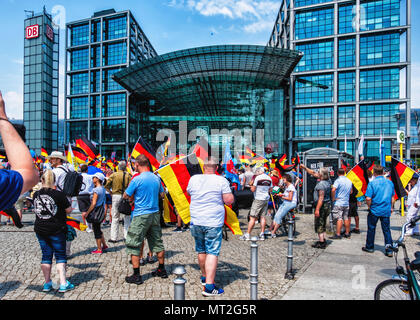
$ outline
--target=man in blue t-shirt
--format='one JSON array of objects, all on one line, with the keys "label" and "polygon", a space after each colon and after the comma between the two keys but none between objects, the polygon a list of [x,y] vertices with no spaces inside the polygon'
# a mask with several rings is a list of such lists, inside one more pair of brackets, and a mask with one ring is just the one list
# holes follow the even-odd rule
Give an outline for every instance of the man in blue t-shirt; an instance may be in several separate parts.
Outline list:
[{"label": "man in blue t-shirt", "polygon": [[17,201],[20,195],[28,191],[39,182],[39,174],[34,165],[30,152],[22,138],[16,130],[12,123],[8,119],[5,110],[5,104],[1,92],[0,93],[0,133],[8,160],[12,170],[0,170],[0,211],[4,211],[12,208]]},{"label": "man in blue t-shirt", "polygon": [[[392,245],[392,240],[390,226],[390,218],[392,209],[393,197],[395,192],[393,183],[384,177],[384,171],[382,166],[375,166],[373,172],[375,179],[369,183],[365,195],[367,204],[369,209],[368,220],[368,229],[366,242],[366,246],[362,248],[363,251],[371,253],[374,252],[374,245],[376,226],[379,219],[381,221],[381,225],[385,240],[385,245]],[[385,256],[392,257],[392,251],[385,249]]]},{"label": "man in blue t-shirt", "polygon": [[126,277],[126,282],[133,283],[138,285],[144,283],[139,271],[140,263],[140,249],[145,237],[148,241],[149,249],[157,254],[159,265],[157,270],[152,272],[152,276],[158,276],[162,278],[167,278],[168,276],[164,266],[164,247],[162,239],[162,234],[160,222],[159,201],[159,196],[164,197],[164,190],[160,178],[151,172],[149,160],[143,154],[136,158],[135,166],[135,170],[141,174],[133,179],[124,194],[124,199],[130,199],[134,204],[134,210],[132,214],[132,221],[128,230],[126,241],[126,247],[127,254],[131,255],[131,260],[134,272],[132,276]]}]

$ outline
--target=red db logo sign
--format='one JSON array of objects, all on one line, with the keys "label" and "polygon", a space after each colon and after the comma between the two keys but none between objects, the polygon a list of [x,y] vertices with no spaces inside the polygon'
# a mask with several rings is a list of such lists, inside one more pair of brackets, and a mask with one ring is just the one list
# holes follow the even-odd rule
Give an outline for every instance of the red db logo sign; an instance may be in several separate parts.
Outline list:
[{"label": "red db logo sign", "polygon": [[31,39],[40,37],[39,36],[39,25],[34,25],[26,28],[26,39]]}]

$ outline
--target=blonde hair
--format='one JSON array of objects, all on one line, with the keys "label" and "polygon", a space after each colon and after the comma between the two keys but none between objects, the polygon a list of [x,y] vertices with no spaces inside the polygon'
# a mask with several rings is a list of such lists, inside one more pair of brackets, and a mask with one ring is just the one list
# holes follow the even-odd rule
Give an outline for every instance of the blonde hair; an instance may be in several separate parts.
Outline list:
[{"label": "blonde hair", "polygon": [[42,176],[41,179],[43,189],[44,188],[54,188],[56,180],[54,172],[51,170],[46,170]]},{"label": "blonde hair", "polygon": [[328,169],[326,168],[321,168],[319,174],[320,172],[321,180],[329,180],[330,178],[330,174]]}]

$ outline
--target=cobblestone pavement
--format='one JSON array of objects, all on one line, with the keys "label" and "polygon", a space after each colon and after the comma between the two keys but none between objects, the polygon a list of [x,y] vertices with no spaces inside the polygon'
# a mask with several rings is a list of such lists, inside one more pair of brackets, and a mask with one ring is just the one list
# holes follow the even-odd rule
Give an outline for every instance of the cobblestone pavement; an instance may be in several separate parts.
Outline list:
[{"label": "cobblestone pavement", "polygon": [[[42,288],[44,279],[40,267],[41,251],[33,230],[34,214],[26,213],[23,220],[25,227],[19,230],[11,226],[0,226],[0,299],[5,300],[173,300],[174,282],[175,276],[172,271],[178,266],[183,265],[186,270],[186,300],[214,299],[221,300],[250,300],[250,241],[240,241],[238,236],[228,233],[229,237],[228,241],[223,241],[216,277],[216,283],[225,290],[225,295],[213,298],[204,298],[201,294],[202,289],[199,281],[200,273],[194,248],[194,241],[189,231],[181,233],[172,233],[173,227],[163,229],[163,236],[166,252],[166,268],[169,274],[169,279],[153,278],[150,273],[157,267],[157,263],[141,267],[144,283],[139,286],[125,283],[125,277],[133,272],[122,240],[115,244],[108,244],[110,248],[107,253],[99,256],[90,254],[95,247],[93,233],[78,232],[78,237],[72,242],[72,254],[68,262],[67,278],[77,287],[72,291],[62,294],[57,292],[43,293]],[[323,251],[310,247],[316,238],[313,228],[313,215],[299,214],[297,218],[297,233],[294,245],[293,269],[297,272],[294,280],[284,280],[286,269],[287,236],[259,241],[258,299],[280,299],[305,270]],[[245,230],[247,223],[247,210],[242,210],[240,214],[241,228]],[[105,239],[109,239],[110,226],[103,227]],[[254,235],[259,234],[259,224],[254,228]],[[413,246],[418,244],[418,240],[412,239]]]}]

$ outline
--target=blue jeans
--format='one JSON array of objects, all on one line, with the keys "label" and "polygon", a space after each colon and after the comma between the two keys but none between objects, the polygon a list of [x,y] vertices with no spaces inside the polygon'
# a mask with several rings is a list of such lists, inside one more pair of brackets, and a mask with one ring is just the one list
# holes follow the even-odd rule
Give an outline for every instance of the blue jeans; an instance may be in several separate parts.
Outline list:
[{"label": "blue jeans", "polygon": [[56,263],[67,263],[66,248],[66,233],[59,233],[59,234],[46,237],[36,234],[42,251],[42,259],[41,264],[52,264],[53,257],[55,254]]},{"label": "blue jeans", "polygon": [[219,256],[223,237],[222,231],[222,227],[209,227],[193,225],[191,228],[191,235],[194,237],[195,241],[196,252],[200,254],[202,253],[209,254],[216,256]]},{"label": "blue jeans", "polygon": [[283,219],[289,211],[295,208],[296,206],[296,204],[292,202],[284,201],[283,201],[274,217],[274,221],[278,224],[281,224]]},{"label": "blue jeans", "polygon": [[[367,218],[368,226],[367,236],[366,243],[366,248],[370,250],[374,250],[374,243],[377,223],[379,219],[381,222],[381,226],[385,240],[385,245],[389,244],[391,245],[392,244],[392,240],[390,226],[390,217],[383,217],[375,216],[374,214],[370,213],[369,213]],[[386,252],[390,252],[392,250],[385,250]]]}]

